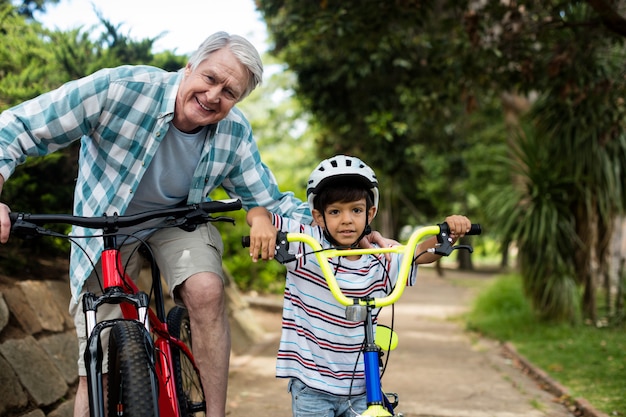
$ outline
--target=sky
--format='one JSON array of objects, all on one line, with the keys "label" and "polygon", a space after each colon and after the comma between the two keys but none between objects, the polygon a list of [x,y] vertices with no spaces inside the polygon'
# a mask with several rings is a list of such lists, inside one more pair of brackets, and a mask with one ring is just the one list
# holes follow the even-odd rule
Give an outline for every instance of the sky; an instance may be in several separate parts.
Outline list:
[{"label": "sky", "polygon": [[154,44],[154,51],[175,50],[177,54],[188,54],[196,49],[205,38],[214,32],[222,30],[234,34],[246,36],[262,54],[266,49],[266,28],[260,14],[255,9],[254,0],[63,0],[57,5],[47,5],[47,12],[35,17],[50,29],[68,30],[82,26],[85,30],[99,23],[94,7],[108,20],[115,25],[121,25],[119,32],[134,39],[153,38],[164,32],[163,36]]}]

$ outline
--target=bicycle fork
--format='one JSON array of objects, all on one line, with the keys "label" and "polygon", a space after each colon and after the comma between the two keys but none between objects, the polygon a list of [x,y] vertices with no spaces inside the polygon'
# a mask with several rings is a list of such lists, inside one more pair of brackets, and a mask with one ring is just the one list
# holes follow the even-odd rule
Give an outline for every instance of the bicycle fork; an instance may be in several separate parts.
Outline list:
[{"label": "bicycle fork", "polygon": [[[105,417],[105,405],[104,390],[102,378],[103,374],[102,366],[103,356],[101,341],[101,332],[107,328],[111,328],[117,323],[128,318],[120,319],[97,321],[97,310],[103,304],[119,304],[126,315],[131,311],[137,325],[143,327],[144,341],[147,352],[154,352],[153,342],[150,333],[149,321],[147,317],[149,309],[149,296],[144,292],[139,292],[132,294],[123,291],[123,284],[119,274],[120,269],[118,251],[113,249],[105,249],[102,254],[103,276],[105,290],[101,296],[90,292],[85,293],[83,297],[83,306],[86,322],[87,347],[84,354],[84,358],[87,370],[87,379],[90,417]],[[158,399],[159,395],[156,390],[152,394],[153,398]],[[152,355],[150,363],[155,364],[155,359]]]},{"label": "bicycle fork", "polygon": [[[106,303],[130,303],[135,305],[140,315],[142,310],[146,309],[148,302],[148,296],[144,293],[133,295],[117,291],[113,291],[100,296],[90,293],[86,293],[83,298],[83,304],[85,311],[87,326],[88,343],[85,352],[85,363],[87,367],[87,375],[90,405],[90,412],[92,417],[104,417],[105,415],[102,377],[103,373],[102,367],[103,353],[101,343],[101,334],[104,329],[112,327],[123,319],[106,320],[96,323],[96,312],[99,305]],[[144,340],[147,352],[154,352],[152,345],[152,340],[145,326],[138,321],[134,321],[137,325],[143,328],[145,337]],[[153,392],[154,398],[158,398],[158,392]],[[154,358],[152,358],[152,363],[154,363]]]},{"label": "bicycle fork", "polygon": [[[394,402],[396,404],[391,404],[382,390],[381,384],[380,367],[380,359],[381,349],[375,342],[372,320],[372,308],[371,304],[364,307],[365,313],[364,323],[365,333],[365,343],[363,351],[366,388],[366,398],[368,408],[361,414],[362,416],[381,417],[393,416],[393,408],[397,403],[397,395]],[[358,308],[363,306],[352,306]]]}]

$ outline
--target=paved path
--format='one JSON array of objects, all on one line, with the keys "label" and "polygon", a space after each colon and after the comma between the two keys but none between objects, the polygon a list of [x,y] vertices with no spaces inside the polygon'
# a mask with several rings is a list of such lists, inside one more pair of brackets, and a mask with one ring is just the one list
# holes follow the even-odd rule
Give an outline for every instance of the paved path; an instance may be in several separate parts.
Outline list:
[{"label": "paved path", "polygon": [[[489,279],[477,274],[461,274],[447,269],[444,278],[438,277],[431,268],[421,268],[418,286],[407,290],[395,309],[395,328],[399,335],[399,347],[393,351],[383,381],[386,390],[399,393],[400,399],[399,411],[408,417],[573,417],[570,413],[532,379],[513,366],[511,361],[502,356],[500,345],[464,332],[461,323],[453,318],[467,309],[473,295],[472,285],[454,285],[453,282]],[[274,378],[275,357],[280,329],[280,313],[255,309],[255,316],[267,331],[265,339],[246,354],[232,357],[227,414],[231,417],[270,417],[291,416],[290,397],[286,390],[286,381]],[[380,322],[388,321],[391,315],[388,307]]]}]

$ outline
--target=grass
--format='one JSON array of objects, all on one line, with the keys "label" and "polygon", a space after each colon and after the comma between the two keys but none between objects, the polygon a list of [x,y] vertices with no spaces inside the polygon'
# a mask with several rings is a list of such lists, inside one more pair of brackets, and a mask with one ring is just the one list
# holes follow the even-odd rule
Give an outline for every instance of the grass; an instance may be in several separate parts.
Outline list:
[{"label": "grass", "polygon": [[470,312],[466,317],[468,329],[475,331],[497,340],[511,342],[520,354],[549,374],[552,378],[567,388],[573,398],[583,397],[597,409],[611,416],[626,416],[626,327],[606,327],[600,328],[583,324],[577,325],[553,324],[538,321],[523,294],[521,279],[518,275],[512,274],[499,277],[479,293]]}]

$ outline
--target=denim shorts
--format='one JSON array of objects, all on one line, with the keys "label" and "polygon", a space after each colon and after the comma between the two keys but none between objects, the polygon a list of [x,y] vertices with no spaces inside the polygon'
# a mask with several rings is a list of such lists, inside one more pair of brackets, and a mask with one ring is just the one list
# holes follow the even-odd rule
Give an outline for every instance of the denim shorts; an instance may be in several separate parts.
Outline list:
[{"label": "denim shorts", "polygon": [[356,417],[367,409],[365,393],[348,397],[346,396],[335,395],[314,389],[309,387],[296,378],[291,378],[288,385],[288,390],[291,394],[292,398],[292,409],[293,417]]}]

